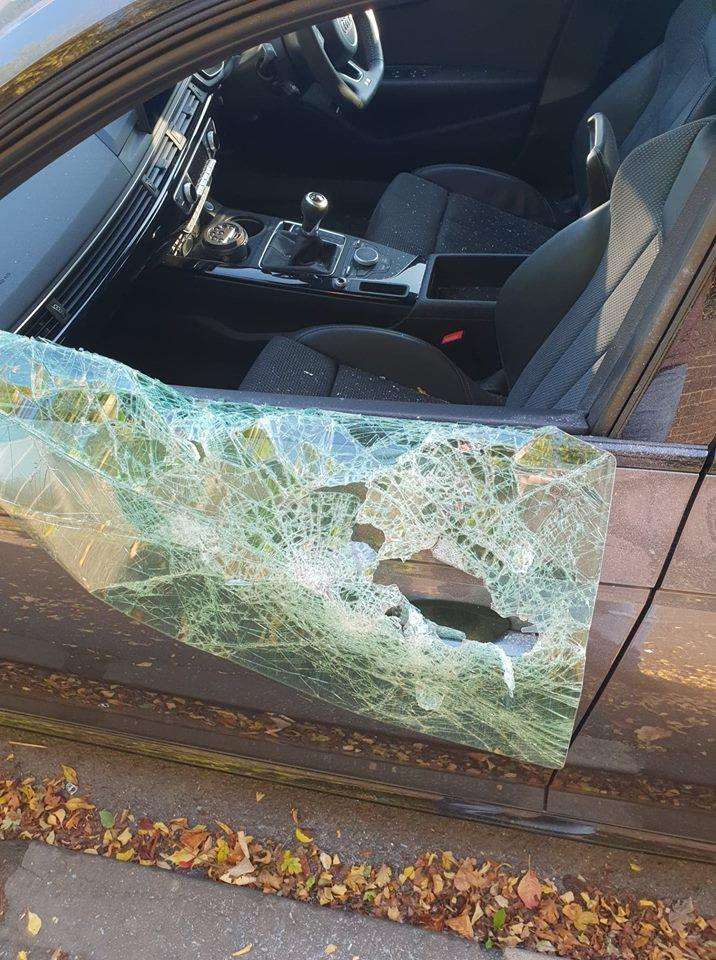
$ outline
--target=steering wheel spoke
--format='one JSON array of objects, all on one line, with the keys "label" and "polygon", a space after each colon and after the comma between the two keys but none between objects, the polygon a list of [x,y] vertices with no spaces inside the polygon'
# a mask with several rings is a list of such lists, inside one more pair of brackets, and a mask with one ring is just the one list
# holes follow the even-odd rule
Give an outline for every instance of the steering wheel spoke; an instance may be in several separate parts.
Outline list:
[{"label": "steering wheel spoke", "polygon": [[335,100],[348,103],[356,109],[365,108],[373,98],[383,77],[384,65],[379,29],[373,10],[364,10],[352,16],[339,17],[325,24],[308,27],[292,35],[313,77],[326,92]]},{"label": "steering wheel spoke", "polygon": [[347,84],[355,88],[359,88],[363,84],[369,85],[372,82],[361,66],[351,59],[338,72],[341,79]]}]

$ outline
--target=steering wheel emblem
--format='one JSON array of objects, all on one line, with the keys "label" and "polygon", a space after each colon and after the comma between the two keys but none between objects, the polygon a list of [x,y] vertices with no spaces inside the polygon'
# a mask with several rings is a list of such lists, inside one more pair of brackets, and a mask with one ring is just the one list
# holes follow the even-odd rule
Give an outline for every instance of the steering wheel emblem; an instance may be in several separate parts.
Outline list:
[{"label": "steering wheel emblem", "polygon": [[349,42],[354,43],[356,39],[356,29],[354,20],[352,16],[348,15],[340,18],[339,23],[340,28],[346,38]]}]

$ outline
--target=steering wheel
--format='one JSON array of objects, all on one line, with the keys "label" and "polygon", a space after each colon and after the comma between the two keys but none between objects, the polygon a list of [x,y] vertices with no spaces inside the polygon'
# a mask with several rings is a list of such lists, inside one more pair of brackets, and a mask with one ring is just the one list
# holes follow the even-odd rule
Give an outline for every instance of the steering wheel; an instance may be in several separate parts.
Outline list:
[{"label": "steering wheel", "polygon": [[368,9],[353,15],[347,15],[297,31],[291,37],[300,51],[313,78],[331,98],[347,102],[354,108],[363,109],[368,105],[377,91],[384,74],[384,62],[379,30],[373,9]]}]

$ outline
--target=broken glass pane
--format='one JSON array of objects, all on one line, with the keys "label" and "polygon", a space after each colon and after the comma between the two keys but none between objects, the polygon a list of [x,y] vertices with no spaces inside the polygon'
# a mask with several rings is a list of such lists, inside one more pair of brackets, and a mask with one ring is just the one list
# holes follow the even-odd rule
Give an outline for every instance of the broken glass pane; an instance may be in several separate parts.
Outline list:
[{"label": "broken glass pane", "polygon": [[[360,416],[333,412],[196,400],[107,358],[0,332],[0,502],[81,585],[122,612],[172,637],[350,711],[420,733],[550,766],[563,764],[580,695],[587,642],[605,538],[614,470],[614,457],[555,429],[531,430]],[[489,606],[469,620],[469,630],[440,622],[442,604],[411,599],[400,589],[401,571],[417,554],[482,590]]]}]

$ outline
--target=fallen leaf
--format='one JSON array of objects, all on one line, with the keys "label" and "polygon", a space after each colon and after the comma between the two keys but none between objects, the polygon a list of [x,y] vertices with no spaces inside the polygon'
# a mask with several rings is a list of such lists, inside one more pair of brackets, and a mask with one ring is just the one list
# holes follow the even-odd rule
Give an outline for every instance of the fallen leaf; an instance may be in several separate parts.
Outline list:
[{"label": "fallen leaf", "polygon": [[76,785],[79,783],[78,776],[76,769],[70,766],[61,763],[61,768],[63,773],[64,779]]},{"label": "fallen leaf", "polygon": [[485,879],[474,867],[474,862],[465,859],[455,874],[453,881],[455,888],[458,892],[465,892],[471,888],[479,889],[485,885]]},{"label": "fallen leaf", "polygon": [[655,726],[645,725],[635,730],[636,737],[640,743],[650,743],[658,740],[667,738],[672,735],[672,731]]},{"label": "fallen leaf", "polygon": [[497,931],[501,930],[504,926],[506,918],[506,911],[504,907],[501,907],[494,913],[492,919],[492,923],[493,929]]},{"label": "fallen leaf", "polygon": [[330,944],[326,946],[324,952],[327,957],[335,954],[338,949],[338,946],[334,944]]},{"label": "fallen leaf", "polygon": [[95,809],[93,804],[89,803],[81,797],[73,797],[64,804],[69,811],[81,810],[91,810]]},{"label": "fallen leaf", "polygon": [[540,908],[539,916],[548,924],[553,924],[557,922],[559,916],[557,908],[553,902],[550,901],[543,904]]},{"label": "fallen leaf", "polygon": [[576,929],[583,933],[590,924],[596,924],[600,921],[598,917],[593,911],[584,910],[577,902],[566,904],[563,908],[563,915],[569,918],[573,923]]},{"label": "fallen leaf", "polygon": [[42,921],[39,916],[31,911],[27,911],[26,929],[31,936],[37,936],[42,926]]},{"label": "fallen leaf", "polygon": [[629,865],[631,870],[638,873],[642,871],[642,867],[635,862],[631,861],[630,861]]},{"label": "fallen leaf", "polygon": [[265,732],[270,735],[274,735],[280,732],[292,724],[293,721],[286,717],[272,717],[270,727],[267,726]]},{"label": "fallen leaf", "polygon": [[247,840],[247,836],[243,830],[241,830],[236,833],[236,842],[238,843],[244,859],[250,859],[250,853]]},{"label": "fallen leaf", "polygon": [[475,906],[473,913],[471,917],[471,921],[473,925],[484,915],[484,911],[479,901]]},{"label": "fallen leaf", "polygon": [[115,818],[114,814],[109,811],[105,809],[101,809],[99,813],[100,819],[102,826],[106,829],[110,829],[114,827],[115,823]]},{"label": "fallen leaf", "polygon": [[266,794],[263,792],[257,791],[255,796],[256,798],[256,802],[259,803],[265,798]]},{"label": "fallen leaf", "polygon": [[224,725],[231,726],[237,726],[238,720],[236,716],[229,711],[218,708],[213,708],[213,712]]},{"label": "fallen leaf", "polygon": [[303,844],[309,844],[313,842],[313,838],[297,827],[295,831],[295,835],[298,841]]},{"label": "fallen leaf", "polygon": [[135,663],[135,666],[143,668],[153,667],[153,661],[141,661]]},{"label": "fallen leaf", "polygon": [[252,950],[253,944],[249,943],[237,951],[232,953],[232,957],[239,957],[244,956]]},{"label": "fallen leaf", "polygon": [[284,851],[283,858],[280,867],[282,873],[292,875],[296,875],[302,873],[302,868],[301,863],[298,858],[292,855],[289,851]]},{"label": "fallen leaf", "polygon": [[517,887],[517,893],[526,908],[533,909],[538,905],[541,899],[541,884],[534,871],[530,869],[522,877]]},{"label": "fallen leaf", "polygon": [[473,928],[469,912],[466,910],[458,916],[451,918],[446,921],[446,925],[455,932],[468,939],[473,939],[474,935]]}]

